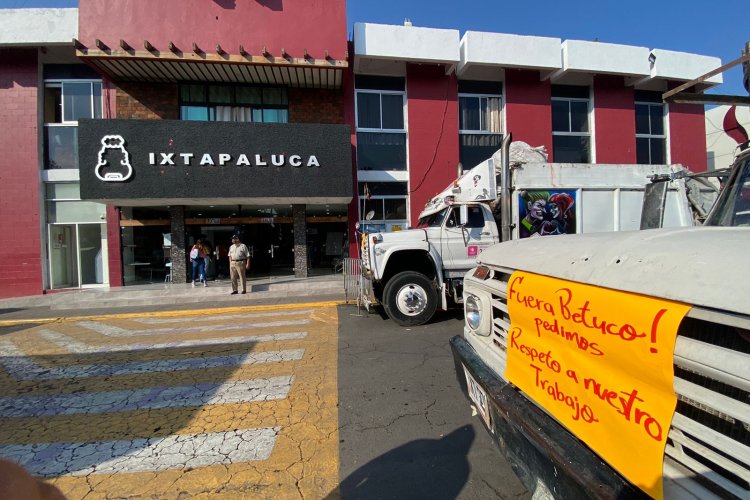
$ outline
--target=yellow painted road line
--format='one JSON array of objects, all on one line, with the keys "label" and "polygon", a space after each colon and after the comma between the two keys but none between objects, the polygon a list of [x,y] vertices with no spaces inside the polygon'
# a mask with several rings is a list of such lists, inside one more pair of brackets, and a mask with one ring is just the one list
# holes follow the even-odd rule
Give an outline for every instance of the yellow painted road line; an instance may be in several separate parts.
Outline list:
[{"label": "yellow painted road line", "polygon": [[63,323],[87,320],[128,319],[133,318],[194,316],[208,314],[221,314],[260,311],[275,311],[344,305],[347,301],[339,300],[333,301],[298,303],[240,306],[203,309],[193,309],[174,311],[166,311],[131,313],[125,313],[101,315],[41,318],[35,319],[0,320],[0,327],[17,326],[29,324],[36,325],[55,323]]},{"label": "yellow painted road line", "polygon": [[[3,339],[14,345],[34,366],[49,367],[51,373],[73,374],[89,365],[98,371],[92,376],[54,380],[16,380],[0,375],[0,393],[7,395],[86,397],[90,393],[195,385],[196,391],[208,384],[224,384],[285,375],[295,377],[285,399],[262,401],[242,401],[184,407],[152,408],[145,404],[131,410],[106,413],[86,412],[69,415],[55,414],[5,418],[0,430],[0,445],[47,445],[58,451],[101,443],[104,456],[114,440],[132,444],[117,444],[117,450],[149,455],[150,447],[168,446],[171,451],[178,439],[190,447],[194,435],[196,443],[213,442],[227,433],[227,446],[233,445],[232,434],[273,427],[275,440],[269,456],[211,464],[187,462],[167,471],[159,460],[152,471],[145,463],[125,470],[77,476],[73,467],[63,475],[47,478],[71,498],[153,497],[174,499],[183,494],[193,498],[324,498],[335,492],[338,484],[338,429],[337,384],[338,302],[305,303],[102,316],[100,320],[126,329],[137,325],[126,323],[130,317],[187,317],[175,327],[194,325],[190,317],[220,312],[300,310],[311,319],[304,336],[248,346],[213,344],[226,338],[224,331],[200,335],[161,332],[137,350],[121,351],[123,339],[82,331],[78,318],[7,334]],[[139,373],[108,373],[120,363],[129,368],[154,361],[181,362],[195,356],[251,355],[279,349],[304,350],[302,357],[283,362]],[[50,344],[41,334],[49,329],[98,351],[75,353],[50,350]],[[155,441],[147,446],[140,442],[147,437]],[[103,464],[98,456],[89,461]],[[197,343],[186,348],[184,342]],[[84,343],[97,340],[94,346]]]}]

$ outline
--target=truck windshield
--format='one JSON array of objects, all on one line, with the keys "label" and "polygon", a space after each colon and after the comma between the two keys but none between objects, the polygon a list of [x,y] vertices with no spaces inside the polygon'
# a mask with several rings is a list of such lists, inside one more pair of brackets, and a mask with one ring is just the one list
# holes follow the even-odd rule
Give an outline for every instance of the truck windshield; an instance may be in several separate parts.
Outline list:
[{"label": "truck windshield", "polygon": [[744,160],[739,168],[734,169],[708,217],[705,223],[708,226],[750,226],[750,155],[746,155]]},{"label": "truck windshield", "polygon": [[418,223],[417,228],[436,227],[441,226],[444,219],[449,209],[447,208],[439,212],[420,218]]}]

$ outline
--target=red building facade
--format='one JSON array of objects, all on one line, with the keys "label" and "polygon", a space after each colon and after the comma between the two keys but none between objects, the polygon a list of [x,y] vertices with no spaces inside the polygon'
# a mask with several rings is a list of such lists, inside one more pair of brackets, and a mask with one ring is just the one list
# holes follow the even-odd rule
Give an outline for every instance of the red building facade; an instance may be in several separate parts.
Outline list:
[{"label": "red building facade", "polygon": [[[551,161],[597,163],[680,163],[695,171],[706,170],[704,111],[701,106],[665,105],[660,92],[700,74],[682,73],[680,67],[712,69],[721,63],[715,58],[635,47],[512,35],[400,26],[355,24],[353,40],[347,40],[345,1],[320,0],[309,2],[208,2],[177,0],[119,3],[81,0],[79,9],[27,9],[0,11],[4,26],[19,26],[0,36],[3,63],[0,67],[0,119],[8,131],[1,139],[0,230],[10,237],[0,250],[0,297],[31,295],[59,289],[127,285],[165,279],[183,283],[191,277],[186,251],[197,237],[211,240],[215,259],[211,274],[221,279],[223,242],[238,231],[255,247],[256,273],[305,275],[333,270],[343,257],[356,255],[355,222],[381,230],[401,230],[415,225],[424,203],[458,176],[459,162],[466,170],[493,153],[506,133],[533,146],[546,146]],[[86,136],[91,120],[108,119],[115,126],[131,119],[163,124],[141,145],[130,139],[133,151],[163,151],[162,163],[134,168],[160,167],[166,181],[157,192],[144,186],[142,195],[117,189],[116,183],[92,181],[90,159],[78,147],[99,139]],[[205,180],[179,189],[190,175],[206,175],[208,165],[174,165],[170,158],[207,152],[178,150],[173,138],[196,126],[196,138],[217,137],[213,163],[222,155],[241,156],[243,144],[225,144],[229,137],[245,137],[259,158],[245,176],[233,177],[238,171],[218,168]],[[275,181],[254,188],[262,165],[285,156]],[[329,158],[329,164],[298,172],[291,156]],[[340,133],[326,126],[346,126],[346,146],[314,138]],[[43,37],[22,28],[42,19],[52,28]],[[241,188],[228,197],[211,190],[215,184]],[[237,122],[240,136],[217,122]]]}]

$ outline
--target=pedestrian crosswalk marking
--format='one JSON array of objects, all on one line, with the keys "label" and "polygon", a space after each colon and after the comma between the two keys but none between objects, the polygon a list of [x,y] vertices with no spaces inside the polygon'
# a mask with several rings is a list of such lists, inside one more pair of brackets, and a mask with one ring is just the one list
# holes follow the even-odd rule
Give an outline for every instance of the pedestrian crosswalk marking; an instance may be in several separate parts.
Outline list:
[{"label": "pedestrian crosswalk marking", "polygon": [[175,468],[185,468],[221,464],[266,460],[272,452],[280,427],[239,430],[203,434],[173,435],[161,438],[138,438],[130,440],[106,441],[86,443],[46,443],[15,445],[0,445],[0,456],[18,457],[19,462],[34,475],[52,477],[67,474],[82,476],[94,473],[107,474],[126,472],[159,471]]},{"label": "pedestrian crosswalk marking", "polygon": [[126,337],[159,335],[181,333],[210,332],[260,328],[266,328],[303,325],[310,324],[311,319],[300,319],[298,320],[293,320],[259,323],[248,322],[223,325],[210,325],[186,327],[174,327],[157,329],[131,330],[112,325],[99,322],[89,321],[81,321],[76,324],[88,329],[109,337]]},{"label": "pedestrian crosswalk marking", "polygon": [[213,338],[163,342],[142,343],[125,345],[103,346],[92,345],[76,340],[69,336],[51,330],[43,329],[38,332],[45,339],[74,354],[101,354],[106,353],[129,352],[143,350],[173,349],[179,348],[234,344],[270,342],[301,339],[307,337],[307,332],[295,332],[249,336]]},{"label": "pedestrian crosswalk marking", "polygon": [[78,365],[61,367],[43,367],[38,365],[13,343],[9,341],[0,341],[0,352],[6,354],[0,358],[0,363],[15,380],[54,380],[61,379],[131,375],[159,372],[172,372],[190,370],[201,370],[215,368],[292,361],[302,359],[304,349],[279,350],[219,356],[183,358],[111,364]]},{"label": "pedestrian crosswalk marking", "polygon": [[[335,490],[337,457],[336,410],[336,309],[329,303],[324,310],[317,306],[255,309],[238,308],[198,311],[173,311],[168,314],[66,318],[0,337],[0,446],[0,455],[23,464],[32,474],[46,477],[70,497],[171,497],[177,494],[194,495],[217,491],[236,491],[240,497],[322,497]],[[313,473],[297,477],[299,466]]]},{"label": "pedestrian crosswalk marking", "polygon": [[221,384],[206,383],[184,386],[158,387],[114,391],[66,394],[10,396],[0,397],[0,417],[8,418],[17,417],[44,417],[64,415],[118,412],[183,407],[188,407],[285,399],[293,381],[293,376],[287,375],[262,379],[229,381]]},{"label": "pedestrian crosswalk marking", "polygon": [[165,318],[155,318],[151,317],[141,318],[132,318],[131,321],[147,324],[151,324],[156,325],[161,324],[178,323],[187,321],[191,322],[204,321],[210,321],[214,322],[241,319],[246,319],[266,317],[287,316],[297,316],[305,314],[309,314],[313,312],[310,308],[303,310],[282,311],[274,312],[250,313],[241,314],[215,315],[194,316],[196,315]]}]

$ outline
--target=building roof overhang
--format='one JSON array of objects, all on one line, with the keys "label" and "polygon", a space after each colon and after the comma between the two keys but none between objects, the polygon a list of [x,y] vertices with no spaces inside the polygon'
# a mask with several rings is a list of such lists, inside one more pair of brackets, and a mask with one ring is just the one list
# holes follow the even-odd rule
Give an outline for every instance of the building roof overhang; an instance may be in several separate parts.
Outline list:
[{"label": "building roof overhang", "polygon": [[348,66],[347,60],[337,60],[327,55],[321,59],[305,54],[297,58],[285,52],[276,56],[267,52],[265,48],[254,54],[240,46],[235,54],[217,45],[211,49],[198,47],[195,43],[189,48],[179,48],[170,43],[166,50],[154,47],[147,41],[143,41],[144,50],[137,50],[128,42],[120,40],[119,47],[112,49],[97,39],[95,47],[87,47],[74,39],[76,56],[115,82],[150,82],[154,83],[205,82],[280,85],[302,88],[327,89],[341,89],[344,71]]}]

